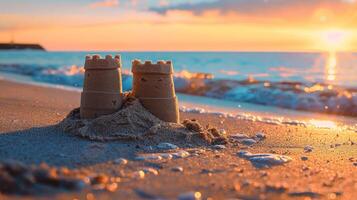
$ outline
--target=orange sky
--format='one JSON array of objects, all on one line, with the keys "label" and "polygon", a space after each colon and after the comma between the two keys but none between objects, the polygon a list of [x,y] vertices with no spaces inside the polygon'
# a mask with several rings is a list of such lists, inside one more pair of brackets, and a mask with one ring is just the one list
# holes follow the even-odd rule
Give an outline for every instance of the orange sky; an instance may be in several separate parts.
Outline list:
[{"label": "orange sky", "polygon": [[284,4],[275,3],[282,0],[253,0],[248,3],[241,0],[224,0],[220,1],[208,0],[199,0],[195,3],[188,4],[183,0],[181,4],[171,4],[166,1],[145,0],[141,1],[125,0],[108,0],[100,1],[80,0],[78,4],[67,1],[57,4],[52,1],[39,0],[27,5],[25,0],[15,0],[11,2],[0,2],[0,42],[8,42],[14,36],[16,42],[34,42],[42,44],[49,50],[108,50],[131,51],[161,51],[170,50],[174,51],[191,50],[213,51],[217,50],[236,51],[323,51],[339,50],[357,51],[357,4],[354,0],[316,1],[317,3],[300,3],[310,1],[298,0],[285,0]]}]

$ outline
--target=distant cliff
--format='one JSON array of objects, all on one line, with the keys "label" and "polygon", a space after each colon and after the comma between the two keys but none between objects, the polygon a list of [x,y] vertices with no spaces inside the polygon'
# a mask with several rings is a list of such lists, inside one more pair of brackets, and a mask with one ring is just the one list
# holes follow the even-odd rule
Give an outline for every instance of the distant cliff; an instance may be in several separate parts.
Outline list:
[{"label": "distant cliff", "polygon": [[27,50],[25,49],[34,50],[38,50],[45,51],[45,50],[41,45],[37,44],[28,44],[12,43],[0,43],[0,50]]}]

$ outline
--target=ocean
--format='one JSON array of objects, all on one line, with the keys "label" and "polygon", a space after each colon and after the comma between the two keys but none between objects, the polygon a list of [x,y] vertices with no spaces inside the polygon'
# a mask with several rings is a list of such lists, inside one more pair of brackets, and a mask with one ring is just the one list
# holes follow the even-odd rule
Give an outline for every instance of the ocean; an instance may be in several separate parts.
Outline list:
[{"label": "ocean", "polygon": [[265,111],[280,112],[279,108],[294,111],[306,111],[310,113],[322,113],[333,115],[357,117],[357,53],[304,53],[282,52],[68,52],[16,51],[0,51],[0,68],[1,76],[5,78],[14,77],[33,82],[51,84],[57,86],[66,86],[81,89],[83,84],[83,68],[85,56],[89,54],[97,54],[104,55],[121,53],[123,68],[123,90],[130,90],[132,79],[130,71],[131,61],[135,59],[156,61],[161,60],[173,60],[175,72],[175,86],[178,93],[189,102],[191,98],[194,103],[205,102],[200,104],[216,104],[219,99],[219,104],[240,108],[245,104],[248,110],[271,108],[278,108]]}]

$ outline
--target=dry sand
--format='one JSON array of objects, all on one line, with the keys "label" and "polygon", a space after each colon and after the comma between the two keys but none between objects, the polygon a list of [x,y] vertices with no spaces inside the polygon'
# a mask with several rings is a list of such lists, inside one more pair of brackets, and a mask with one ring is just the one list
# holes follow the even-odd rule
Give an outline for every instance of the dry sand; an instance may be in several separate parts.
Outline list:
[{"label": "dry sand", "polygon": [[[117,190],[111,192],[89,188],[76,192],[60,192],[38,196],[24,196],[0,195],[0,199],[21,198],[32,199],[85,199],[94,195],[97,199],[176,199],[179,195],[192,191],[199,191],[204,198],[223,199],[307,199],[311,198],[330,199],[353,199],[357,194],[357,147],[357,133],[345,130],[308,128],[295,126],[265,124],[260,122],[252,122],[223,117],[218,115],[213,115],[189,113],[181,113],[182,119],[189,118],[194,118],[201,121],[203,125],[209,124],[225,130],[229,135],[240,133],[253,137],[259,132],[263,132],[267,138],[251,146],[244,145],[240,142],[228,144],[225,149],[218,145],[214,148],[204,146],[193,149],[182,149],[191,154],[187,157],[173,154],[174,158],[168,160],[168,154],[162,155],[161,159],[151,160],[137,160],[139,155],[158,151],[155,147],[151,147],[138,141],[121,141],[95,142],[65,133],[56,125],[74,108],[79,106],[79,93],[55,89],[24,85],[0,80],[0,159],[5,160],[9,159],[18,160],[26,164],[39,164],[43,162],[55,167],[66,166],[73,170],[80,169],[95,173],[103,173],[111,177],[121,177]],[[257,168],[245,157],[240,156],[243,150],[253,153],[273,153],[286,156],[292,159],[290,162],[268,168]],[[118,158],[124,158],[128,160],[128,164],[119,164]],[[314,147],[310,152],[308,146]]]}]

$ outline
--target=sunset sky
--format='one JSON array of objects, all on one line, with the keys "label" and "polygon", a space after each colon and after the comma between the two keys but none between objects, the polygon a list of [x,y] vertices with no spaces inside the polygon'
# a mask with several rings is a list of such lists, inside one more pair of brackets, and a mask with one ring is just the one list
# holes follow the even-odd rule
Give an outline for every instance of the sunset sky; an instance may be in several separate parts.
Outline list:
[{"label": "sunset sky", "polygon": [[49,50],[108,50],[131,51],[183,51],[193,51],[197,50],[208,51],[216,50],[235,51],[343,51],[357,51],[357,0],[211,0],[177,0],[173,1],[163,0],[65,0],[58,1],[47,0],[0,0],[0,42],[9,42],[13,37],[16,42],[39,43]]}]

